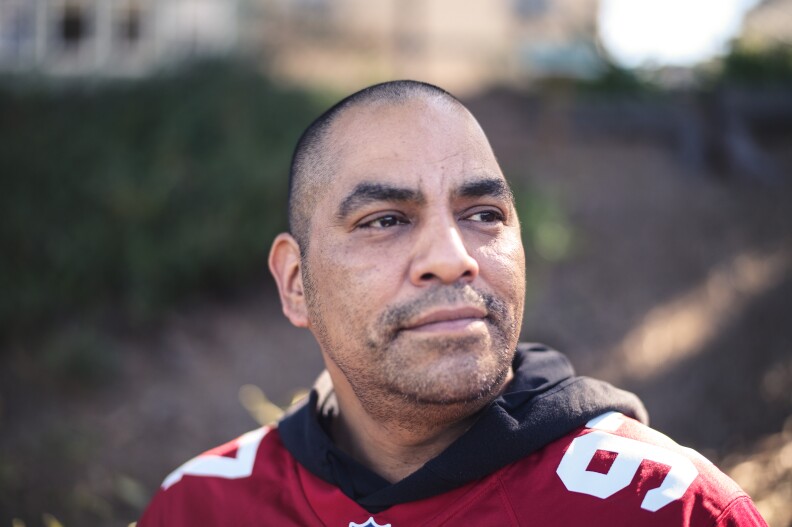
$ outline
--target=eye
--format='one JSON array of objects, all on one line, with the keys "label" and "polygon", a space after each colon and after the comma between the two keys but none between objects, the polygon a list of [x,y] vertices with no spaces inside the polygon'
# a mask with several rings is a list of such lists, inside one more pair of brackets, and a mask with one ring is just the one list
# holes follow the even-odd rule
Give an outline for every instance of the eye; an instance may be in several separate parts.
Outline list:
[{"label": "eye", "polygon": [[496,210],[481,210],[467,216],[465,219],[470,220],[475,222],[488,223],[502,222],[505,219],[503,214]]},{"label": "eye", "polygon": [[377,217],[359,224],[358,228],[384,229],[400,225],[404,225],[408,223],[406,219],[398,215],[392,214],[389,214]]}]

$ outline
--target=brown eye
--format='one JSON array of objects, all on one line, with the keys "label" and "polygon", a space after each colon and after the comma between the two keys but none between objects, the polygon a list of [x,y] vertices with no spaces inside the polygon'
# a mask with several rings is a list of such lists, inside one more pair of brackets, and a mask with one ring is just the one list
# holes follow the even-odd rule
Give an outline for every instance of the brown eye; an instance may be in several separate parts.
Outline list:
[{"label": "brown eye", "polygon": [[366,222],[360,225],[360,228],[384,229],[408,223],[404,219],[396,215],[385,215]]},{"label": "brown eye", "polygon": [[488,223],[492,223],[505,220],[502,214],[496,211],[492,210],[486,210],[484,211],[480,211],[470,215],[467,219],[477,222]]}]

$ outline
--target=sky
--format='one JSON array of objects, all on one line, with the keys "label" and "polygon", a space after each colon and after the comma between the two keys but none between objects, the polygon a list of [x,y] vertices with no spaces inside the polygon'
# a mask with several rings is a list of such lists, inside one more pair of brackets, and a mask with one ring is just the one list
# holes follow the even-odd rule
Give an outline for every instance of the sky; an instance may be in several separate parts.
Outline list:
[{"label": "sky", "polygon": [[600,37],[604,46],[617,62],[626,67],[674,65],[688,66],[701,62],[726,51],[729,40],[738,34],[743,16],[752,7],[758,4],[759,0],[601,0],[599,16]]}]

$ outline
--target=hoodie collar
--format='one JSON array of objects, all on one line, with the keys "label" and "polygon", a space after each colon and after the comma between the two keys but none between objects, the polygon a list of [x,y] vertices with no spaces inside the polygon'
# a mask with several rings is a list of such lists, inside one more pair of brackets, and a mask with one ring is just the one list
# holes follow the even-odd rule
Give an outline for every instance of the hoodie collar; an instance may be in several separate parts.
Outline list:
[{"label": "hoodie collar", "polygon": [[321,479],[339,487],[343,493],[373,514],[396,504],[426,498],[446,492],[487,475],[541,448],[607,411],[618,411],[644,422],[648,421],[646,410],[635,395],[618,389],[604,382],[584,377],[576,377],[570,363],[561,353],[538,344],[519,344],[513,365],[515,377],[505,391],[484,409],[470,429],[441,453],[405,479],[392,484],[352,458],[335,445],[327,432],[331,420],[338,415],[338,408],[329,375],[326,371],[320,376],[307,401],[290,411],[279,424],[280,435],[287,449],[305,468]]}]

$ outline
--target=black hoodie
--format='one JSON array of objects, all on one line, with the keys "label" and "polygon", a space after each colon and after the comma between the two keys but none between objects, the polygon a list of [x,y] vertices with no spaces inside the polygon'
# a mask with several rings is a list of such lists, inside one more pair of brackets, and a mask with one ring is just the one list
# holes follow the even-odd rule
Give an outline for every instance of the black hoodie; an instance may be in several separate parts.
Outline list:
[{"label": "black hoodie", "polygon": [[472,427],[441,453],[405,479],[392,484],[341,451],[332,441],[327,432],[329,422],[337,412],[337,405],[329,377],[325,372],[312,391],[307,402],[290,412],[279,424],[280,436],[287,449],[307,469],[318,477],[340,488],[345,494],[371,513],[377,513],[397,504],[431,497],[451,490],[473,480],[481,478],[541,448],[551,442],[582,426],[592,418],[608,411],[618,411],[646,423],[648,419],[645,408],[635,395],[615,388],[607,383],[585,377],[576,377],[569,361],[559,352],[538,344],[519,344],[513,365],[515,376],[503,394],[482,410]]}]

